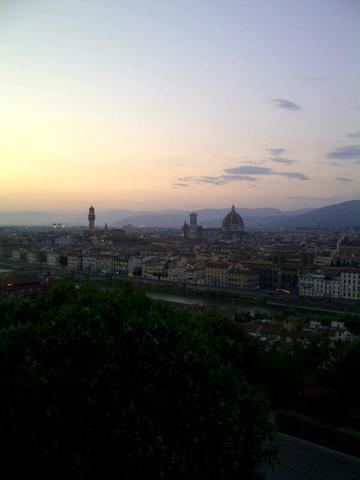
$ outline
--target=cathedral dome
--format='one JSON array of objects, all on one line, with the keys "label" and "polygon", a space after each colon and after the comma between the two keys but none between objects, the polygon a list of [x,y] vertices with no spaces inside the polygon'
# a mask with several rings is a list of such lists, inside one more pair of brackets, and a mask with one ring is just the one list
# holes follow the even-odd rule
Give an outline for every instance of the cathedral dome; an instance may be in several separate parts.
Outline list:
[{"label": "cathedral dome", "polygon": [[230,212],[225,216],[222,225],[222,229],[225,231],[243,231],[244,229],[244,223],[242,218],[236,211],[234,205],[233,205]]}]

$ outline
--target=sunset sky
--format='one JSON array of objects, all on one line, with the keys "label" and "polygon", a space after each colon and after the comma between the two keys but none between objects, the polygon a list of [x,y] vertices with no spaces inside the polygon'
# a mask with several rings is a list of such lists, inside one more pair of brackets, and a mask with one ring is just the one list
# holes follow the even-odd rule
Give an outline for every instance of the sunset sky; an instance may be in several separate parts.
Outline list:
[{"label": "sunset sky", "polygon": [[0,162],[0,198],[2,210],[48,209],[83,209],[92,202],[99,208],[122,208],[145,209],[222,207],[231,206],[297,208],[319,206],[360,197],[360,2],[356,0],[188,0],[0,0]]}]

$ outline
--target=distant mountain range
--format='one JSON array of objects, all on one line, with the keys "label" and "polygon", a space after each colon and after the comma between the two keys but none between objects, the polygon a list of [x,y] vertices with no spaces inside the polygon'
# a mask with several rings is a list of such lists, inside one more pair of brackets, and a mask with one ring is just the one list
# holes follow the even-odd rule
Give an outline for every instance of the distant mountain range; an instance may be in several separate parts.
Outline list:
[{"label": "distant mountain range", "polygon": [[307,228],[339,226],[345,227],[354,226],[360,226],[360,199],[332,205],[317,209],[281,220],[278,224],[286,228],[297,228],[302,227]]},{"label": "distant mountain range", "polygon": [[[190,212],[188,210],[184,211],[176,211],[171,213],[165,212],[152,212],[141,214],[137,214],[123,218],[123,219],[115,223],[115,225],[120,226],[126,224],[130,224],[137,227],[141,226],[150,227],[154,227],[177,228],[181,227],[186,219],[189,223],[189,216]],[[216,228],[221,226],[223,218],[229,211],[229,209],[203,209],[197,210],[198,218],[198,223],[209,228]],[[245,209],[240,208],[236,210],[243,216],[245,223],[248,218],[258,219],[283,218],[286,214],[279,209],[271,208]]]},{"label": "distant mountain range", "polygon": [[[360,226],[360,199],[315,209],[308,209],[285,211],[274,208],[258,208],[252,209],[242,208],[236,209],[243,218],[246,226],[250,228],[265,227],[300,228],[339,226]],[[111,210],[96,210],[96,223],[99,227],[106,223],[110,226],[119,227],[130,224],[136,227],[143,226],[149,227],[180,228],[185,220],[189,221],[189,210],[165,210],[156,212],[136,211],[125,209],[115,209]],[[71,225],[87,225],[87,212],[68,213],[64,212],[40,212],[34,211],[8,212],[0,211],[0,225],[50,225],[54,223],[59,223]],[[222,221],[229,209],[202,209],[197,211],[198,215],[198,223],[209,228],[216,228],[221,227]]]},{"label": "distant mountain range", "polygon": [[[269,208],[247,209],[237,208],[238,213],[242,216],[246,226],[251,228],[258,227],[275,227],[292,228],[313,227],[346,226],[360,225],[360,200],[354,200],[338,204],[336,204],[317,209],[306,209],[290,211],[283,211],[279,209]],[[137,214],[126,217],[114,224],[118,226],[129,224],[136,226],[178,228],[183,224],[185,219],[188,221],[189,217],[189,211],[180,211],[171,213],[163,212]],[[222,221],[229,209],[205,209],[197,211],[198,215],[198,223],[205,227],[212,228],[216,228],[221,227]]]}]

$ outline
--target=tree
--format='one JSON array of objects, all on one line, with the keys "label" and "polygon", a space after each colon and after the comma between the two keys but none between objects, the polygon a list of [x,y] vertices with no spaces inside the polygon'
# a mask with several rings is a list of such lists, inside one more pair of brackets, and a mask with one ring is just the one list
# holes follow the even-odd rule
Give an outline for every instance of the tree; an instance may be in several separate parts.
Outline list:
[{"label": "tree", "polygon": [[242,370],[248,348],[240,327],[235,324],[224,326],[225,319],[208,318],[206,314],[194,314],[167,304],[153,302],[140,290],[124,284],[117,292],[99,290],[89,283],[79,290],[68,284],[59,284],[48,295],[34,302],[14,301],[2,306],[0,324],[0,448],[2,455],[2,473],[16,479],[25,467],[27,474],[42,478],[79,480],[105,477],[109,479],[222,479],[255,478],[255,468],[272,454],[263,444],[272,428],[269,418],[267,402],[259,389],[248,383]]}]

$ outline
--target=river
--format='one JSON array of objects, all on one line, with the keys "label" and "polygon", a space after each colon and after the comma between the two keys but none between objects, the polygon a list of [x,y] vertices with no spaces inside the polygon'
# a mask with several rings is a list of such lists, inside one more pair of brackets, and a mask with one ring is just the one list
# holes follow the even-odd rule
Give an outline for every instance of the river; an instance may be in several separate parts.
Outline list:
[{"label": "river", "polygon": [[247,313],[253,316],[260,313],[260,314],[271,315],[275,313],[279,314],[281,308],[248,303],[242,299],[241,301],[231,298],[214,298],[214,299],[204,296],[187,296],[183,294],[171,293],[155,292],[147,291],[147,295],[151,298],[157,300],[161,300],[169,302],[188,305],[211,306],[215,306],[222,309],[229,310],[235,313]]}]

